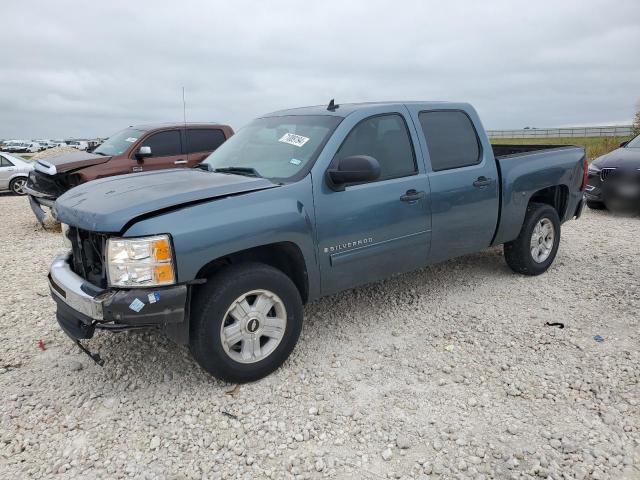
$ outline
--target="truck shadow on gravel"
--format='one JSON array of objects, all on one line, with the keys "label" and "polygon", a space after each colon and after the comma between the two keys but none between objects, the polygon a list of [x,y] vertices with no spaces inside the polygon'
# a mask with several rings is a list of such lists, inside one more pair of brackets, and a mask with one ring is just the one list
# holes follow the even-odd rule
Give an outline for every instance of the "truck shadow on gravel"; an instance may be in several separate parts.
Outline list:
[{"label": "truck shadow on gravel", "polygon": [[[400,303],[406,307],[423,301],[428,307],[428,298],[458,296],[462,290],[491,281],[499,281],[514,275],[504,263],[501,247],[496,247],[381,281],[320,299],[305,306],[305,323],[301,337],[291,357],[279,370],[263,381],[274,381],[283,370],[294,368],[299,364],[306,368],[300,359],[311,356],[314,352],[314,346],[305,340],[305,332],[314,331],[313,344],[331,345],[335,340],[335,332],[327,322],[327,317],[341,324],[341,334],[358,342],[360,324],[357,320],[362,312],[376,310],[379,316],[390,316]],[[200,369],[189,353],[188,347],[175,344],[155,330],[111,335],[97,333],[90,343],[90,348],[100,353],[106,362],[102,371],[113,383],[123,378],[130,382],[136,380],[152,384],[180,377],[180,384],[210,382],[223,385]],[[380,328],[380,335],[388,335],[392,325],[382,321],[369,325],[374,329]],[[329,368],[331,361],[325,358],[326,365],[315,365],[319,369]],[[366,344],[358,347],[367,348]]]}]

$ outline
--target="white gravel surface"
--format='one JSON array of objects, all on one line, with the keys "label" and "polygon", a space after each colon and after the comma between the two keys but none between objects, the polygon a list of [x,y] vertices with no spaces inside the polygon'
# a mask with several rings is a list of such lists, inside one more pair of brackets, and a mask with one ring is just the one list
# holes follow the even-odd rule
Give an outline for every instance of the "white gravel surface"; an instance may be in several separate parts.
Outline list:
[{"label": "white gravel surface", "polygon": [[[183,479],[324,478],[351,479],[406,478],[469,478],[638,479],[640,471],[640,220],[587,210],[581,221],[565,224],[559,255],[549,273],[530,279],[509,272],[499,247],[321,300],[305,308],[306,322],[297,349],[281,369],[263,381],[234,388],[208,377],[183,349],[155,333],[112,335],[100,332],[90,343],[107,360],[104,368],[94,365],[57,327],[45,275],[52,256],[64,249],[60,234],[41,230],[23,198],[0,196],[0,415],[0,478],[162,478]],[[565,329],[544,326],[545,322],[565,322]]]}]

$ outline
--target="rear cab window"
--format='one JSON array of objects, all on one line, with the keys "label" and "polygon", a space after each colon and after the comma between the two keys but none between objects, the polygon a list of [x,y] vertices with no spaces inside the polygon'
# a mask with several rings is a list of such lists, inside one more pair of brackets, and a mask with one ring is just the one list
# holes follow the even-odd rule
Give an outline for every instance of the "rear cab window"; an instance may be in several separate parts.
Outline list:
[{"label": "rear cab window", "polygon": [[221,129],[205,128],[188,128],[186,132],[186,153],[211,152],[217,149],[226,140],[225,136]]},{"label": "rear cab window", "polygon": [[419,113],[419,119],[426,142],[433,171],[440,171],[465,167],[479,164],[482,159],[479,139],[473,123],[466,113],[458,110],[447,111],[426,111]]}]

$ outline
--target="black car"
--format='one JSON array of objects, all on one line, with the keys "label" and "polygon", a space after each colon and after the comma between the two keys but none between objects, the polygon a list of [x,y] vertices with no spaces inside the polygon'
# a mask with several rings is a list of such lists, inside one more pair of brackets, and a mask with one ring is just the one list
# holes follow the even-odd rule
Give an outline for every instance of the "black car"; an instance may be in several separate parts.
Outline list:
[{"label": "black car", "polygon": [[640,135],[627,142],[623,142],[619,148],[594,160],[589,167],[588,174],[588,185],[585,192],[588,207],[594,209],[640,209]]}]

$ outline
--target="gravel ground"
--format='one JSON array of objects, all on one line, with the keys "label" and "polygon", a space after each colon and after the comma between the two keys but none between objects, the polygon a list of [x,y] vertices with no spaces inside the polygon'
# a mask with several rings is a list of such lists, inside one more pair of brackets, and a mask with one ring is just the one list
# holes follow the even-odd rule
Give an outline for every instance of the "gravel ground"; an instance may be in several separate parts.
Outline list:
[{"label": "gravel ground", "polygon": [[[350,479],[407,478],[547,478],[640,479],[640,245],[640,219],[587,211],[580,221],[565,224],[559,255],[549,273],[530,279],[510,273],[499,249],[493,249],[324,299],[306,307],[306,323],[297,348],[281,370],[259,382],[234,388],[206,376],[184,349],[154,333],[109,335],[99,333],[90,344],[107,360],[104,369],[93,364],[58,329],[45,275],[52,256],[63,250],[60,234],[41,230],[23,198],[0,196],[0,285],[0,373],[1,405],[0,478],[238,478],[327,478]],[[545,326],[545,322],[565,322],[565,329]]]}]

